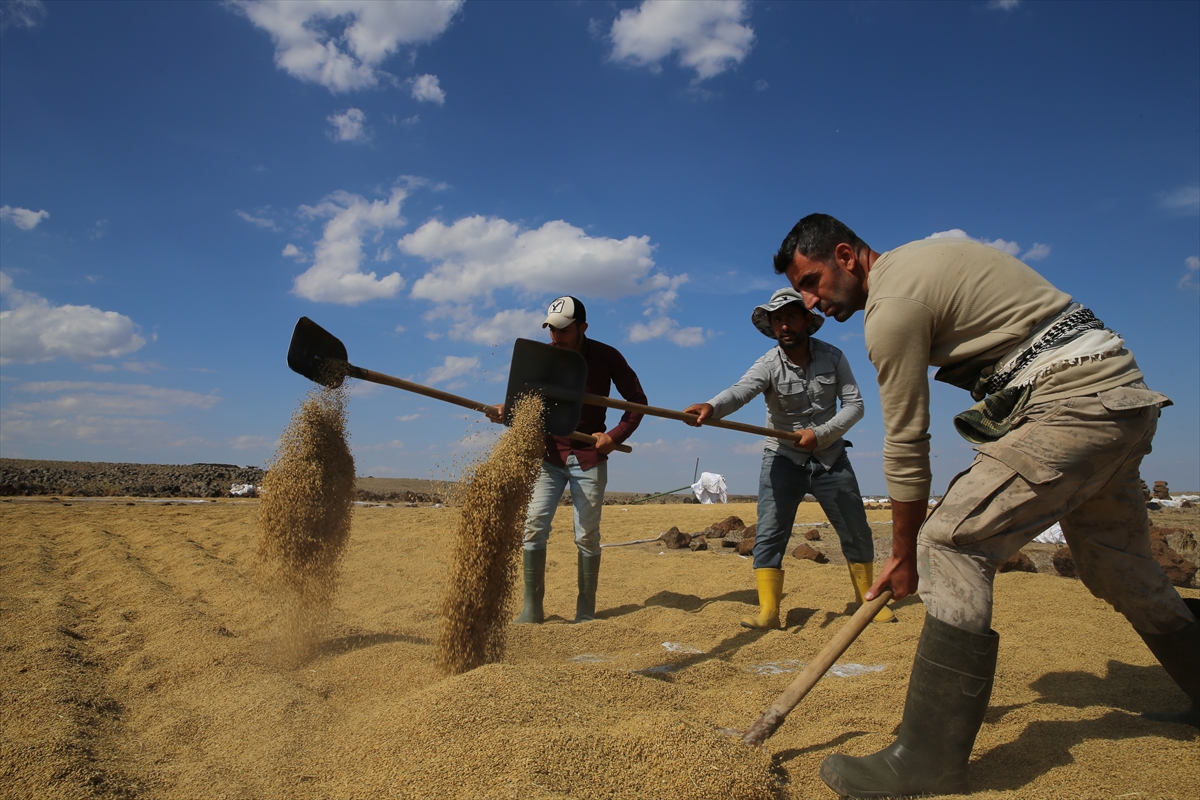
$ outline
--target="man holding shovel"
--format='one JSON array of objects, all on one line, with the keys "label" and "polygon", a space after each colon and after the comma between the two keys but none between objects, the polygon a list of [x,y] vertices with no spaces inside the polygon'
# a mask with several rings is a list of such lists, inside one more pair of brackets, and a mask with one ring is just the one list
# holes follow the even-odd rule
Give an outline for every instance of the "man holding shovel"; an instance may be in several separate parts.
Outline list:
[{"label": "man holding shovel", "polygon": [[[798,505],[808,492],[817,498],[839,538],[858,603],[873,583],[874,547],[856,478],[845,450],[851,445],[841,437],[864,416],[864,404],[847,360],[838,348],[811,337],[825,321],[807,310],[799,293],[789,288],[775,291],[767,303],[755,307],[750,320],[759,331],[778,343],[757,361],[741,380],[706,403],[691,405],[683,412],[697,415],[696,425],[731,414],[762,393],[768,409],[768,427],[801,434],[800,442],[767,437],[760,474],[754,565],[760,607],[758,615],[742,619],[742,626],[754,629],[779,629],[783,578],[782,559],[792,531]],[[894,621],[893,612],[885,606],[874,621]]]},{"label": "man holding shovel", "polygon": [[[613,429],[606,431],[606,407],[584,404],[577,431],[595,436],[595,445],[585,444],[564,436],[546,436],[546,454],[528,508],[523,547],[524,607],[516,623],[542,623],[547,541],[555,512],[564,491],[569,484],[574,512],[575,539],[578,551],[578,591],[575,623],[594,620],[597,584],[601,555],[599,526],[607,478],[607,455],[629,438],[640,424],[643,414],[627,410]],[[588,328],[585,305],[576,297],[562,296],[551,302],[542,328],[549,328],[552,345],[581,352],[587,364],[586,393],[608,397],[612,386],[628,401],[646,405],[647,399],[636,374],[617,349],[584,336]],[[503,406],[497,406],[494,422],[503,418]]]},{"label": "man holding shovel", "polygon": [[[820,767],[823,781],[844,797],[882,797],[965,792],[968,760],[988,704],[995,673],[999,637],[991,628],[994,577],[998,566],[1055,521],[1060,521],[1083,584],[1122,613],[1193,704],[1186,712],[1146,716],[1200,726],[1200,602],[1182,599],[1151,555],[1148,521],[1137,468],[1150,449],[1160,412],[1171,401],[1149,388],[1121,337],[1018,259],[980,243],[961,239],[926,239],[878,254],[835,218],[815,213],[797,222],[774,257],[775,272],[785,274],[809,307],[843,322],[862,309],[867,352],[877,370],[885,425],[884,466],[893,508],[893,551],[867,599],[889,586],[898,600],[918,589],[927,610],[897,739],[890,747],[864,758],[830,755]],[[977,405],[954,418],[956,427],[979,453],[969,467],[953,479],[937,509],[926,519],[930,492],[928,367],[939,367],[936,378],[971,391]]]}]

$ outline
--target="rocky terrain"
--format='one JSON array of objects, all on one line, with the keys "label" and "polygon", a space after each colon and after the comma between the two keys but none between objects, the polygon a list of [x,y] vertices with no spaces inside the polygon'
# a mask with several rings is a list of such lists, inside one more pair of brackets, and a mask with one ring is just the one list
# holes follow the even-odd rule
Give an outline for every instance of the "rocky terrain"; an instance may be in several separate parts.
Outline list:
[{"label": "rocky terrain", "polygon": [[[236,485],[260,486],[265,471],[259,467],[204,463],[180,465],[31,460],[0,458],[0,496],[41,496],[92,497],[119,496],[161,498],[208,498],[231,497],[231,489]],[[370,476],[357,478],[356,499],[371,502],[440,503],[453,492],[453,482],[416,479],[379,478]],[[648,497],[651,493],[608,492],[605,505],[628,505]],[[690,494],[676,493],[648,500],[653,504],[696,503]],[[754,502],[754,496],[729,495],[730,502]],[[569,491],[564,494],[563,505],[570,505]]]}]

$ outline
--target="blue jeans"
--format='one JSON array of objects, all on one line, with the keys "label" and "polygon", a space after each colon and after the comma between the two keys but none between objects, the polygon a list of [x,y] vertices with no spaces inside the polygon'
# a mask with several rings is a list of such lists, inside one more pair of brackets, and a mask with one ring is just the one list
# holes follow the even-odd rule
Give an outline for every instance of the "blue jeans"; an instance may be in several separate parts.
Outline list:
[{"label": "blue jeans", "polygon": [[838,536],[843,554],[849,563],[869,563],[874,561],[873,541],[856,478],[847,456],[844,452],[828,471],[815,457],[803,465],[798,465],[788,458],[769,451],[764,454],[760,475],[758,499],[758,519],[754,547],[754,567],[779,569],[790,538],[798,506],[807,493],[815,496]]},{"label": "blue jeans", "polygon": [[588,470],[581,469],[575,456],[570,455],[564,469],[543,460],[540,475],[535,484],[528,509],[523,540],[525,550],[545,550],[556,509],[566,487],[570,484],[574,515],[575,540],[579,552],[586,555],[600,555],[600,520],[607,478],[607,462],[602,462]]}]

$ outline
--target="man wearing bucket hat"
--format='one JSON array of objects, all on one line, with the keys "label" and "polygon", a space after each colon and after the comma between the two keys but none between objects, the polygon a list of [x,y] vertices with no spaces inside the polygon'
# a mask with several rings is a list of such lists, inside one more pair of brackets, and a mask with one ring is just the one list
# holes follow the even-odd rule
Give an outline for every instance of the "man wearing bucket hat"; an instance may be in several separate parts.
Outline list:
[{"label": "man wearing bucket hat", "polygon": [[[721,419],[763,393],[768,412],[767,427],[799,433],[801,440],[767,438],[760,472],[757,527],[753,553],[760,608],[757,615],[742,620],[743,626],[755,629],[779,628],[783,578],[782,561],[800,501],[810,492],[817,498],[836,532],[848,564],[855,595],[859,603],[873,582],[874,548],[855,474],[845,451],[851,445],[841,437],[864,415],[862,398],[846,358],[838,348],[811,337],[825,320],[808,312],[799,293],[787,288],[775,291],[768,302],[754,308],[751,320],[759,331],[778,342],[735,384],[706,403],[691,405],[683,411],[697,415],[697,426],[709,419]],[[885,606],[874,619],[878,622],[894,620],[893,612]]]},{"label": "man wearing bucket hat", "polygon": [[[546,454],[528,507],[523,546],[524,605],[516,623],[542,623],[545,582],[546,547],[555,511],[566,488],[570,486],[574,515],[575,539],[578,551],[578,590],[575,623],[594,620],[597,585],[601,554],[599,526],[607,479],[607,455],[635,431],[644,415],[626,410],[615,427],[606,431],[606,407],[585,404],[576,431],[595,435],[596,445],[587,445],[564,436],[546,436]],[[644,405],[648,402],[637,376],[617,349],[585,336],[588,327],[585,306],[578,298],[563,295],[550,304],[542,327],[549,330],[552,344],[582,353],[588,367],[585,391],[607,397],[613,385],[626,401]],[[503,408],[497,406],[496,420],[503,417]]]}]

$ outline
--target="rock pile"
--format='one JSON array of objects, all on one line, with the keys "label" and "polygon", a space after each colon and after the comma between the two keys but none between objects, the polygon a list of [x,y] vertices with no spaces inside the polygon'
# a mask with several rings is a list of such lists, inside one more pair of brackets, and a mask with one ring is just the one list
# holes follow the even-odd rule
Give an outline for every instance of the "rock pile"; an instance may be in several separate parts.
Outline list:
[{"label": "rock pile", "polygon": [[30,496],[49,495],[91,497],[118,496],[147,497],[185,497],[206,498],[231,497],[230,490],[234,484],[262,484],[264,469],[226,464],[159,465],[149,464],[18,460],[5,458],[0,460],[0,496]]},{"label": "rock pile", "polygon": [[1155,481],[1152,492],[1153,498],[1163,500],[1170,500],[1171,496],[1168,489],[1168,485],[1166,481]]},{"label": "rock pile", "polygon": [[[1151,553],[1173,585],[1183,587],[1196,588],[1198,568],[1196,563],[1198,546],[1195,535],[1188,530],[1151,527],[1150,532]],[[1061,577],[1078,578],[1076,566],[1069,547],[1063,546],[1054,553],[1052,559],[1055,569]],[[1000,571],[1008,571],[1001,567]]]}]

